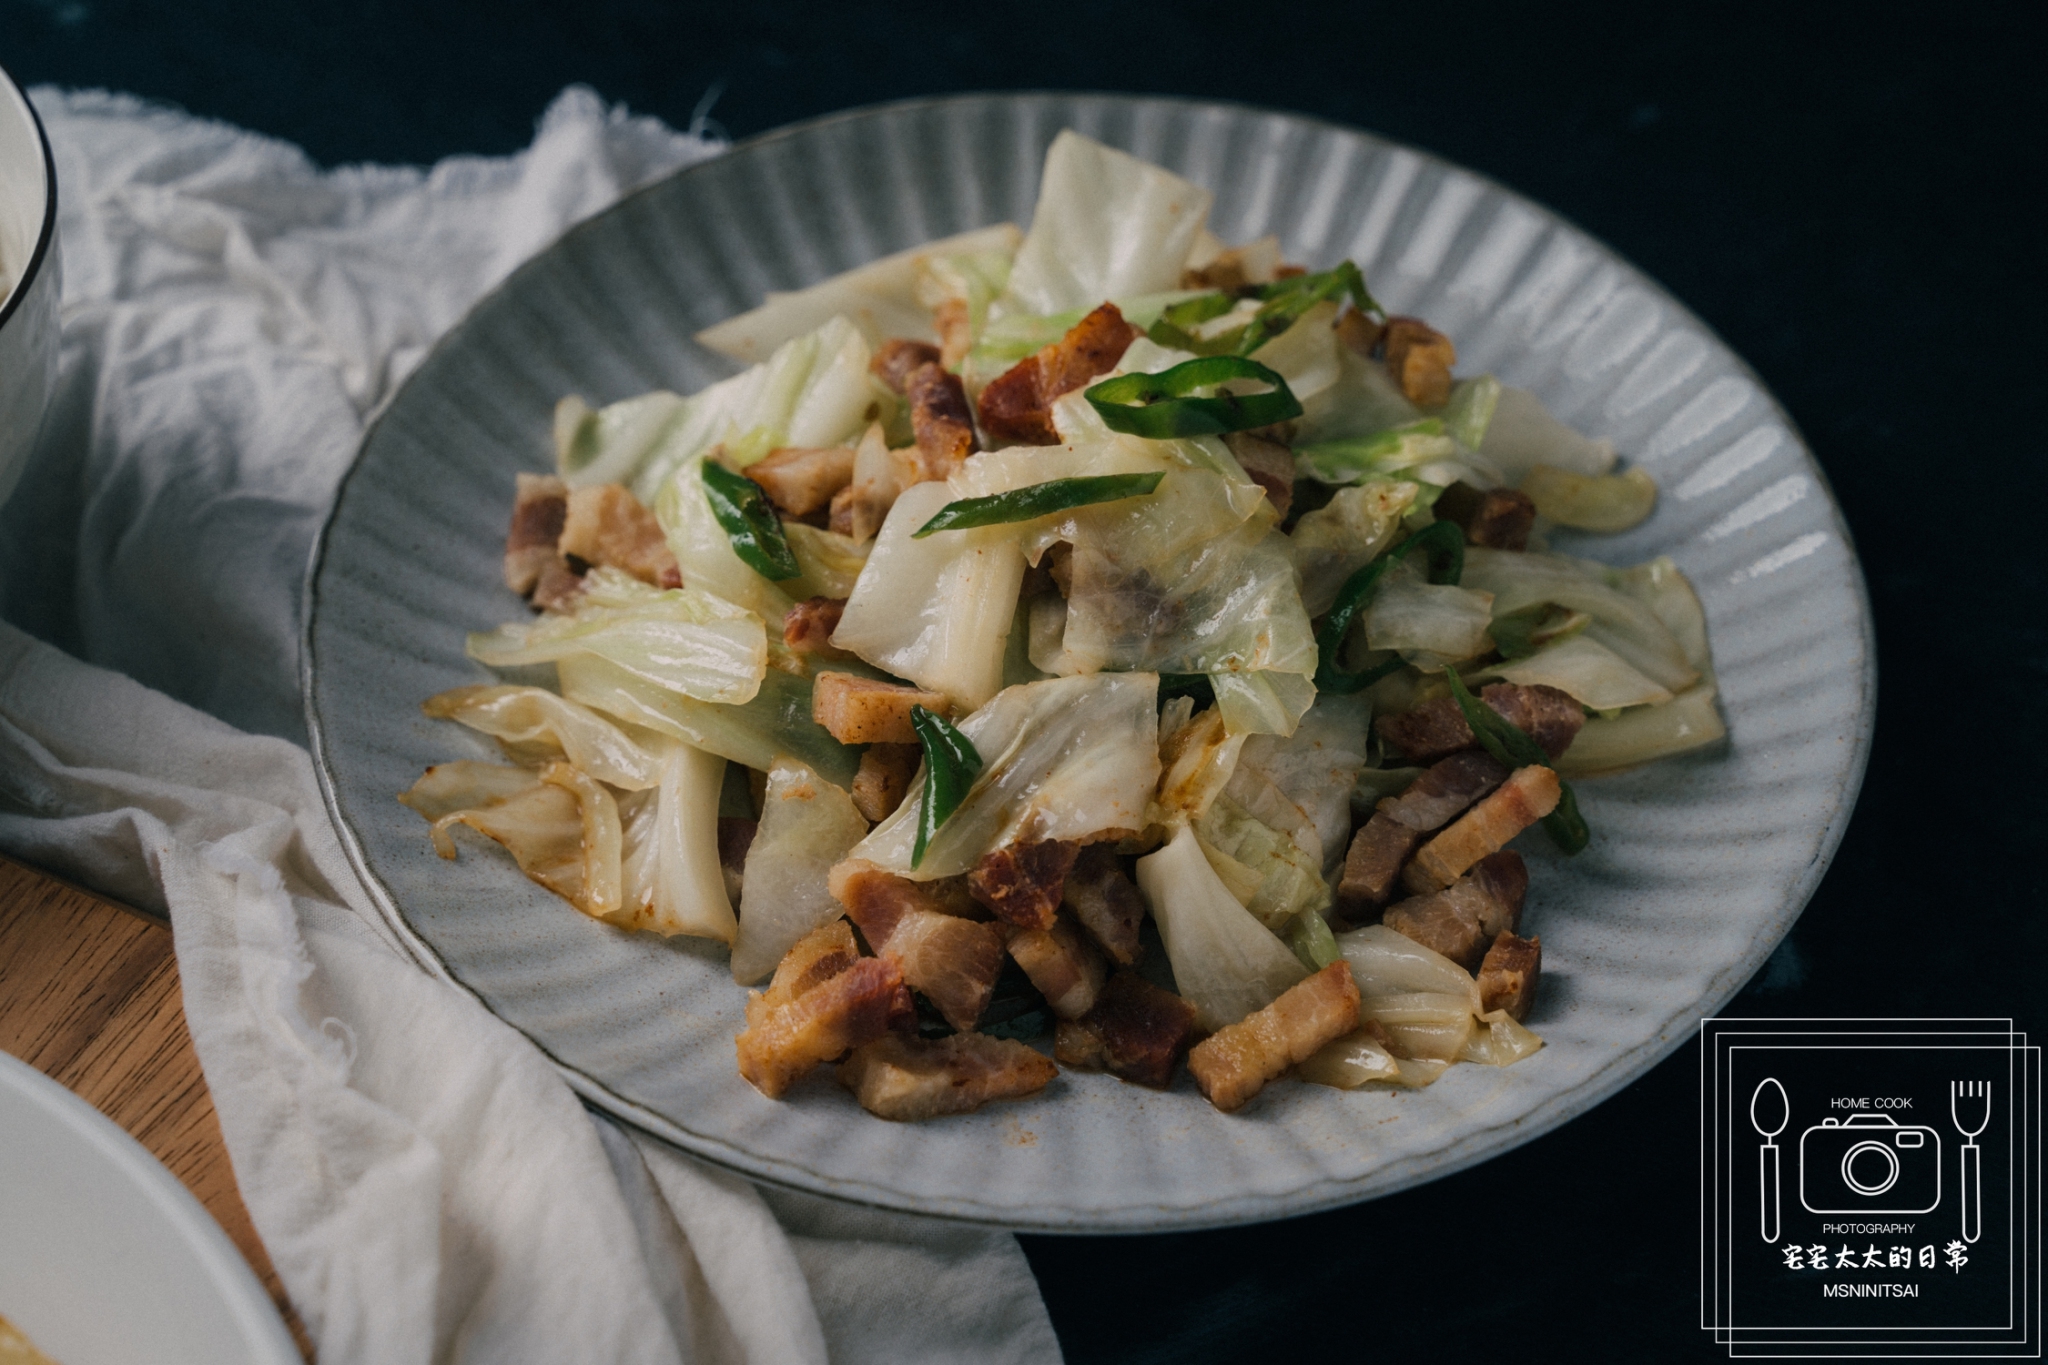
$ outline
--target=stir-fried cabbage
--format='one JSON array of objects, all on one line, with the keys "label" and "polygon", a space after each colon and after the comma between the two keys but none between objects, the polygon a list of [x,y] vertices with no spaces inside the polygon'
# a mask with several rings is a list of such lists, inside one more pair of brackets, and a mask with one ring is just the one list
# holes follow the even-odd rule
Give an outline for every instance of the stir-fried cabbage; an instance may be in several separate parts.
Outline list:
[{"label": "stir-fried cabbage", "polygon": [[593,410],[579,395],[561,398],[554,413],[553,433],[558,473],[572,487],[628,482],[691,414],[691,402],[669,391],[655,391]]},{"label": "stir-fried cabbage", "polygon": [[457,811],[485,808],[532,788],[539,780],[536,771],[530,768],[469,760],[459,760],[433,766],[407,791],[397,799],[432,823]]},{"label": "stir-fried cabbage", "polygon": [[1494,646],[1488,629],[1493,613],[1493,597],[1472,587],[1430,584],[1411,557],[1403,559],[1383,575],[1363,619],[1366,641],[1371,648],[1398,650],[1411,662],[1428,671],[1481,654]]},{"label": "stir-fried cabbage", "polygon": [[1592,440],[1555,418],[1534,394],[1522,389],[1502,386],[1479,451],[1508,481],[1519,482],[1536,464],[1585,475],[1601,475],[1610,472],[1617,458],[1611,441]]},{"label": "stir-fried cabbage", "polygon": [[[439,765],[424,780],[405,800],[417,810],[443,809],[432,825],[432,841],[442,857],[453,860],[458,851],[450,832],[455,824],[467,825],[506,847],[524,873],[596,919],[616,914],[622,905],[620,816],[613,796],[601,785],[567,763],[558,760],[514,786],[499,772],[486,772],[492,765]],[[461,803],[453,783],[459,777],[476,779],[475,804]],[[460,775],[444,771],[459,766],[465,769]]]},{"label": "stir-fried cabbage", "polygon": [[606,917],[623,928],[732,941],[737,927],[719,860],[717,823],[726,759],[690,744],[671,740],[665,744],[659,784],[651,791],[635,795],[626,811],[621,854],[622,894],[618,911]]},{"label": "stir-fried cabbage", "polygon": [[1461,995],[1475,1013],[1480,1003],[1475,980],[1453,961],[1385,925],[1374,924],[1338,936],[1338,944],[1351,968],[1362,999],[1420,993]]},{"label": "stir-fried cabbage", "polygon": [[1716,688],[1711,682],[1701,682],[1662,705],[1632,709],[1613,717],[1592,716],[1556,765],[1560,773],[1571,776],[1608,771],[1678,754],[1714,743],[1727,734],[1715,704]]},{"label": "stir-fried cabbage", "polygon": [[[1338,352],[1342,349],[1333,328],[1338,312],[1337,303],[1324,301],[1308,309],[1290,328],[1255,351],[1251,358],[1280,373],[1297,400],[1306,404],[1340,381],[1342,374]],[[1240,325],[1217,319],[1222,326]]]},{"label": "stir-fried cabbage", "polygon": [[844,599],[849,597],[865,563],[871,544],[792,520],[784,525],[785,537],[802,571],[801,576],[785,585],[790,595],[804,598],[822,596]]},{"label": "stir-fried cabbage", "polygon": [[769,974],[792,946],[805,935],[837,918],[843,911],[828,890],[829,869],[867,834],[867,826],[847,793],[794,760],[778,761],[768,772],[759,827],[746,857],[738,933],[732,944],[731,969],[735,981],[751,985]]},{"label": "stir-fried cabbage", "polygon": [[1510,1064],[1532,1054],[1543,1046],[1543,1040],[1503,1010],[1496,1010],[1480,1016],[1458,1060],[1483,1065],[1502,1066]]},{"label": "stir-fried cabbage", "polygon": [[1346,346],[1337,347],[1338,380],[1303,404],[1305,412],[1297,422],[1296,445],[1304,445],[1355,439],[1402,427],[1420,420],[1424,413],[1407,399],[1382,364],[1358,355]]},{"label": "stir-fried cabbage", "polygon": [[1373,1082],[1412,1088],[1423,1088],[1438,1078],[1450,1065],[1449,1061],[1401,1058],[1393,1055],[1371,1033],[1362,1029],[1330,1043],[1297,1066],[1296,1073],[1302,1080],[1348,1090]]},{"label": "stir-fried cabbage", "polygon": [[946,484],[930,480],[903,490],[890,510],[844,609],[833,643],[880,668],[947,695],[965,709],[979,707],[1001,689],[1007,636],[1011,633],[1025,567],[1018,526],[1008,525],[940,532],[919,540],[913,535],[954,497]]},{"label": "stir-fried cabbage", "polygon": [[1195,1007],[1197,1025],[1210,1032],[1232,1023],[1265,1006],[1309,973],[1291,950],[1243,907],[1219,878],[1202,851],[1193,829],[1183,824],[1164,847],[1136,862],[1136,879],[1159,930],[1180,994]]},{"label": "stir-fried cabbage", "polygon": [[1228,728],[1218,707],[1192,715],[1193,700],[1184,696],[1168,703],[1159,717],[1159,750],[1163,773],[1157,788],[1157,799],[1149,815],[1147,825],[1200,820],[1232,776],[1247,735]]},{"label": "stir-fried cabbage", "polygon": [[1710,667],[1704,610],[1691,584],[1668,556],[1661,556],[1636,566],[1624,568],[1587,564],[1588,569],[1601,573],[1607,583],[1648,606],[1673,635],[1689,665],[1705,674]]},{"label": "stir-fried cabbage", "polygon": [[1147,825],[1147,809],[1160,777],[1155,675],[1104,673],[1008,687],[958,724],[984,764],[965,798],[932,837],[920,865],[912,867],[913,844],[924,797],[916,790],[854,849],[853,854],[898,875],[924,880],[967,873],[985,853],[1018,842],[1093,839],[1110,831],[1139,832]]},{"label": "stir-fried cabbage", "polygon": [[1540,515],[1560,525],[1602,533],[1617,533],[1637,525],[1651,514],[1656,500],[1658,486],[1643,470],[1634,467],[1617,475],[1583,475],[1538,464],[1523,477],[1521,485]]},{"label": "stir-fried cabbage", "polygon": [[753,612],[765,620],[780,621],[795,601],[785,589],[771,582],[740,559],[733,548],[729,533],[718,521],[706,497],[702,474],[703,457],[694,457],[677,469],[653,501],[653,508],[685,583]]},{"label": "stir-fried cabbage", "polygon": [[770,292],[761,306],[699,332],[696,339],[707,347],[744,362],[756,363],[790,340],[816,331],[838,317],[852,321],[873,345],[892,338],[932,339],[930,303],[920,296],[920,281],[927,272],[950,258],[992,258],[1005,266],[1022,238],[1016,225],[1004,223],[917,246],[841,273],[812,286],[794,292]]},{"label": "stir-fried cabbage", "polygon": [[1700,671],[1688,661],[1684,646],[1644,600],[1609,585],[1600,572],[1560,555],[1525,553],[1474,547],[1467,550],[1462,582],[1466,587],[1493,593],[1493,612],[1497,617],[1547,603],[1589,613],[1594,619],[1582,636],[1606,646],[1651,681],[1675,693],[1697,681]]},{"label": "stir-fried cabbage", "polygon": [[1288,836],[1302,850],[1319,880],[1342,857],[1350,827],[1349,798],[1366,758],[1365,741],[1371,706],[1361,697],[1326,694],[1319,697],[1291,736],[1255,735],[1246,741],[1224,792],[1253,817]]},{"label": "stir-fried cabbage", "polygon": [[1442,414],[1445,433],[1467,450],[1480,450],[1498,407],[1503,387],[1493,375],[1481,375],[1455,383]]},{"label": "stir-fried cabbage", "polygon": [[564,758],[589,775],[623,791],[651,788],[660,780],[660,758],[605,717],[543,688],[520,686],[466,686],[439,694],[423,702],[422,711],[433,719],[450,719],[496,738],[509,756],[534,764]]},{"label": "stir-fried cabbage", "polygon": [[1339,488],[1326,506],[1300,516],[1289,536],[1291,552],[1302,582],[1302,605],[1312,618],[1330,610],[1345,580],[1388,549],[1416,499],[1418,484],[1374,477],[1354,486]]},{"label": "stir-fried cabbage", "polygon": [[571,614],[552,613],[468,637],[468,655],[493,668],[556,662],[581,654],[601,658],[638,677],[704,702],[743,703],[755,694],[766,671],[767,649],[764,623],[759,616],[695,586],[621,598],[587,598]]},{"label": "stir-fried cabbage", "polygon": [[1565,692],[1585,706],[1599,712],[1671,701],[1672,693],[1643,675],[1609,648],[1583,635],[1571,635],[1548,645],[1525,657],[1484,670],[1485,675],[1518,684],[1552,686]]},{"label": "stir-fried cabbage", "polygon": [[1196,829],[1204,855],[1233,896],[1266,928],[1279,932],[1306,912],[1319,911],[1331,902],[1331,893],[1321,874],[1318,845],[1302,843],[1295,835],[1276,828],[1255,816],[1226,792],[1217,796]]},{"label": "stir-fried cabbage", "polygon": [[1167,171],[1065,129],[1047,149],[1032,226],[1018,250],[999,309],[1006,313],[1047,314],[1090,309],[1107,299],[1175,290],[1214,199],[1210,192]]}]

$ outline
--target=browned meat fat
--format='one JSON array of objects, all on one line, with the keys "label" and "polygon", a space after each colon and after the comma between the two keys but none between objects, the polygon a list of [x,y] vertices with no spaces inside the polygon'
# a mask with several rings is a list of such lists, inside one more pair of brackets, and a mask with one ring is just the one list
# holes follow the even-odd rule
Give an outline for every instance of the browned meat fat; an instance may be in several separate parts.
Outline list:
[{"label": "browned meat fat", "polygon": [[1082,849],[1065,880],[1064,903],[1074,916],[1116,963],[1129,967],[1143,954],[1139,931],[1146,909],[1140,893],[1106,846],[1094,845]]},{"label": "browned meat fat", "polygon": [[542,610],[559,612],[572,610],[583,593],[585,585],[582,576],[569,566],[563,556],[555,555],[543,567],[530,595],[531,605]]},{"label": "browned meat fat", "polygon": [[1399,795],[1381,800],[1376,809],[1396,822],[1422,833],[1434,832],[1506,781],[1509,770],[1483,750],[1474,749],[1452,755],[1435,763]]},{"label": "browned meat fat", "polygon": [[1400,901],[1386,910],[1382,922],[1406,936],[1456,962],[1470,972],[1476,968],[1487,949],[1499,934],[1517,927],[1527,884],[1527,870],[1519,853],[1507,849],[1483,859],[1469,873],[1444,890]]},{"label": "browned meat fat", "polygon": [[973,1029],[986,1007],[1002,965],[1004,950],[1001,936],[992,925],[958,917],[946,909],[945,891],[935,884],[912,882],[853,859],[833,868],[829,887],[877,954],[900,964],[903,980],[930,999],[951,1026],[964,1032]]},{"label": "browned meat fat", "polygon": [[1080,847],[1072,841],[1042,841],[1007,845],[985,854],[968,874],[968,887],[976,899],[1001,919],[1024,928],[1049,930],[1063,898],[1065,880],[1075,861]]},{"label": "browned meat fat", "polygon": [[1516,770],[1500,788],[1418,850],[1403,874],[1404,885],[1418,895],[1449,887],[1468,869],[1556,808],[1562,790],[1555,772],[1547,767],[1533,765]]},{"label": "browned meat fat", "polygon": [[850,447],[799,448],[777,448],[742,471],[761,488],[780,512],[791,517],[805,517],[828,508],[834,496],[852,483],[854,452]]},{"label": "browned meat fat", "polygon": [[516,477],[515,501],[509,524],[504,559],[504,577],[509,589],[530,598],[547,567],[561,562],[557,546],[567,515],[568,489],[559,477],[519,473]]},{"label": "browned meat fat", "polygon": [[1094,1007],[1109,969],[1102,953],[1071,919],[1062,916],[1046,929],[1008,928],[1006,948],[1057,1016],[1064,1019],[1079,1019]]},{"label": "browned meat fat", "polygon": [[905,392],[909,374],[924,365],[941,363],[942,357],[940,348],[924,342],[899,338],[885,341],[871,359],[870,370],[892,391],[900,395]]},{"label": "browned meat fat", "polygon": [[941,480],[950,477],[978,447],[974,433],[973,416],[961,379],[935,363],[927,363],[910,372],[904,392],[911,405],[912,425],[920,458],[920,470],[923,480]]},{"label": "browned meat fat", "polygon": [[916,705],[939,714],[947,708],[946,698],[942,694],[902,684],[889,683],[852,674],[827,671],[816,674],[813,687],[813,719],[843,744],[889,743],[894,744],[916,744],[918,740],[911,721],[911,710]]},{"label": "browned meat fat", "polygon": [[1381,343],[1385,330],[1385,325],[1356,309],[1348,309],[1338,320],[1334,329],[1340,341],[1361,358],[1371,358]]},{"label": "browned meat fat", "polygon": [[1008,444],[1057,445],[1059,438],[1052,420],[1052,401],[1113,369],[1127,347],[1143,333],[1126,321],[1114,304],[1103,303],[1070,329],[1063,337],[1012,367],[983,390],[978,407],[982,426],[990,441]]},{"label": "browned meat fat", "polygon": [[577,488],[568,495],[565,519],[557,546],[562,555],[582,564],[616,568],[657,587],[673,588],[681,586],[681,574],[656,516],[622,485],[608,484]]},{"label": "browned meat fat", "polygon": [[801,940],[784,959],[766,993],[750,993],[746,1028],[735,1038],[738,1065],[741,1075],[769,1098],[779,1097],[799,1078],[820,1063],[886,1034],[902,1005],[903,973],[893,961],[854,957],[851,934],[841,921]]},{"label": "browned meat fat", "polygon": [[786,613],[783,624],[783,642],[792,651],[814,655],[824,659],[843,659],[851,656],[831,645],[830,637],[842,617],[847,599],[818,596],[797,603]]},{"label": "browned meat fat", "polygon": [[1409,401],[1424,407],[1440,406],[1448,400],[1451,387],[1451,369],[1456,359],[1455,349],[1450,339],[1418,319],[1406,317],[1388,318],[1382,340],[1382,346],[1388,371]]},{"label": "browned meat fat", "polygon": [[1528,495],[1516,489],[1502,488],[1482,490],[1458,481],[1446,489],[1432,509],[1438,519],[1452,521],[1465,531],[1467,542],[1473,545],[1516,551],[1525,550],[1536,513],[1535,503]]},{"label": "browned meat fat", "polygon": [[1217,1109],[1228,1113],[1241,1107],[1268,1082],[1330,1042],[1358,1028],[1359,993],[1349,965],[1341,961],[1333,963],[1288,989],[1268,1006],[1220,1030],[1191,1050],[1188,1059],[1189,1069],[1203,1093]]},{"label": "browned meat fat", "polygon": [[943,1039],[930,1040],[890,1035],[859,1048],[838,1067],[838,1079],[870,1113],[894,1121],[915,1121],[972,1111],[992,1100],[1017,1098],[1038,1092],[1058,1074],[1054,1063],[1024,1043],[963,1032]]},{"label": "browned meat fat", "polygon": [[1222,438],[1248,476],[1264,490],[1276,513],[1283,519],[1290,511],[1295,475],[1295,463],[1291,450],[1286,446],[1251,432],[1232,432]]},{"label": "browned meat fat", "polygon": [[1404,825],[1383,811],[1375,813],[1355,834],[1348,849],[1334,900],[1337,912],[1353,922],[1366,918],[1392,897],[1401,869],[1423,836],[1423,832]]},{"label": "browned meat fat", "polygon": [[[1550,686],[1497,683],[1483,688],[1479,699],[1532,737],[1552,759],[1561,756],[1584,725],[1585,711],[1569,694]],[[1478,744],[1453,697],[1437,697],[1404,713],[1379,718],[1375,723],[1380,736],[1413,762],[1430,763]]]},{"label": "browned meat fat", "polygon": [[1524,939],[1509,931],[1500,933],[1486,954],[1477,975],[1482,1011],[1506,1010],[1516,1020],[1524,1020],[1533,1004],[1540,978],[1541,954],[1540,936]]},{"label": "browned meat fat", "polygon": [[862,817],[876,824],[895,811],[907,794],[921,760],[921,748],[914,744],[877,743],[869,746],[864,753],[850,789],[851,798]]},{"label": "browned meat fat", "polygon": [[1194,1035],[1196,1011],[1191,1002],[1151,984],[1132,970],[1119,970],[1104,984],[1093,1007],[1079,1020],[1061,1020],[1056,1031],[1055,1055],[1064,1064],[1105,1070],[1127,1081],[1161,1089],[1167,1088]]}]

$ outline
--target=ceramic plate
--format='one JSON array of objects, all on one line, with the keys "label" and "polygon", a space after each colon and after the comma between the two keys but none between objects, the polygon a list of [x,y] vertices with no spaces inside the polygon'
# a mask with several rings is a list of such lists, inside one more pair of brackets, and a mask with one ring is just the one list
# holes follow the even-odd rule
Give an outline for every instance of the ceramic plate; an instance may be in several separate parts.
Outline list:
[{"label": "ceramic plate", "polygon": [[[329,801],[359,868],[418,955],[538,1043],[590,1100],[698,1154],[756,1177],[875,1205],[1042,1230],[1152,1230],[1263,1220],[1379,1196],[1483,1160],[1585,1111],[1669,1054],[1754,973],[1800,912],[1838,843],[1862,773],[1874,710],[1873,648],[1859,566],[1821,475],[1787,418],[1742,363],[1657,286],[1567,222],[1469,172],[1362,132],[1252,108],[1112,96],[970,96],[857,111],[761,137],[633,196],[543,251],[443,340],[368,434],[309,573],[305,659],[309,723]],[[1214,230],[1231,242],[1278,232],[1289,259],[1319,267],[1354,258],[1387,308],[1424,317],[1456,338],[1463,372],[1494,371],[1652,471],[1664,491],[1654,518],[1632,532],[1578,548],[1621,563],[1672,554],[1704,598],[1731,740],[1712,750],[1580,786],[1596,842],[1569,864],[1533,842],[1529,925],[1546,943],[1545,992],[1531,1023],[1549,1046],[1505,1070],[1462,1065],[1421,1093],[1350,1093],[1284,1082],[1236,1117],[1217,1114],[1186,1081],[1165,1095],[1070,1071],[1035,1099],[919,1126],[872,1120],[822,1074],[779,1103],[750,1091],[733,1069],[743,1001],[718,946],[629,936],[580,916],[522,878],[508,859],[473,847],[453,867],[433,855],[422,820],[394,800],[429,763],[490,752],[454,726],[421,718],[421,699],[486,675],[463,656],[463,635],[524,614],[500,581],[500,557],[516,471],[550,468],[550,412],[564,393],[606,403],[661,386],[688,393],[734,368],[690,339],[697,330],[787,290],[916,243],[1006,219],[1028,224],[1043,150],[1065,126],[1129,150],[1215,190]]]},{"label": "ceramic plate", "polygon": [[77,1095],[13,1057],[0,1054],[0,1288],[0,1315],[8,1318],[50,1356],[69,1365],[107,1365],[143,1360],[168,1365],[296,1365],[301,1359],[281,1319],[244,1259],[195,1197],[141,1145]]}]

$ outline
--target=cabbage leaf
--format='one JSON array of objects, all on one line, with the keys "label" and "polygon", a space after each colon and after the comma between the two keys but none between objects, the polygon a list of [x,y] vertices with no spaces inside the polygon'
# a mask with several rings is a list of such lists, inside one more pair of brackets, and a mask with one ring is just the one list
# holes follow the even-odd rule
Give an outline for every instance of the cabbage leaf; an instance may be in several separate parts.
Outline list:
[{"label": "cabbage leaf", "polygon": [[660,756],[635,740],[607,718],[538,686],[466,686],[438,694],[422,704],[423,713],[435,719],[450,719],[498,739],[509,755],[535,766],[562,757],[592,777],[621,790],[641,790],[656,786],[660,776]]},{"label": "cabbage leaf", "polygon": [[1212,1032],[1267,1005],[1309,973],[1291,949],[1244,908],[1216,874],[1191,827],[1181,824],[1164,847],[1138,860],[1135,878],[1159,929],[1180,995],[1195,1006],[1197,1026]]},{"label": "cabbage leaf", "polygon": [[867,826],[845,790],[824,780],[802,763],[782,759],[768,771],[759,827],[746,857],[739,924],[731,959],[732,976],[741,984],[752,985],[772,971],[795,942],[843,913],[827,887],[830,869],[867,834]]},{"label": "cabbage leaf", "polygon": [[688,935],[731,943],[737,930],[718,851],[718,816],[726,759],[682,741],[665,742],[659,785],[622,803],[622,896],[618,911],[604,918],[624,929],[651,931],[665,936]]}]

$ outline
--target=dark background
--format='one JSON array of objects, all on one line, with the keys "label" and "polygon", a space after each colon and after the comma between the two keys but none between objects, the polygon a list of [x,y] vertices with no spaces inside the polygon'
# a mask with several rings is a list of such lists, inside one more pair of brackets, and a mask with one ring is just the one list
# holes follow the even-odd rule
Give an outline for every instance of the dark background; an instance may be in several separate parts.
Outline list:
[{"label": "dark background", "polygon": [[[1756,368],[1804,431],[1841,500],[1868,574],[1881,648],[1882,707],[1865,787],[1835,864],[1786,944],[1726,1012],[1739,1015],[2030,1016],[2048,943],[2040,872],[2048,552],[2044,552],[2042,216],[2043,44],[2039,5],[1678,7],[1475,4],[1001,4],[696,6],[640,0],[469,3],[0,0],[0,60],[20,81],[127,90],[298,142],[322,163],[417,161],[522,148],[547,101],[570,81],[681,126],[718,90],[711,117],[736,138],[848,106],[963,89],[1106,89],[1226,98],[1320,115],[1406,140],[1481,171],[1575,220],[1669,287]],[[1690,1045],[1595,1112],[1482,1167],[1350,1210],[1249,1229],[1151,1238],[1023,1239],[1071,1362],[1264,1360],[1332,1347],[1346,1358],[1725,1359],[1697,1327],[1696,1049]]]}]

